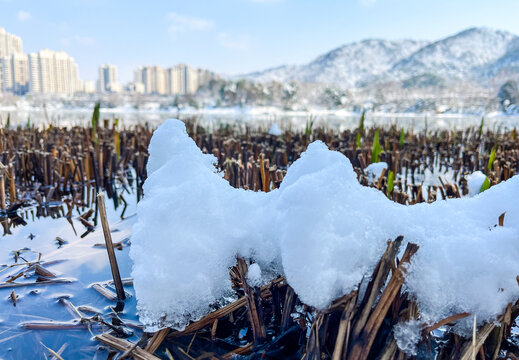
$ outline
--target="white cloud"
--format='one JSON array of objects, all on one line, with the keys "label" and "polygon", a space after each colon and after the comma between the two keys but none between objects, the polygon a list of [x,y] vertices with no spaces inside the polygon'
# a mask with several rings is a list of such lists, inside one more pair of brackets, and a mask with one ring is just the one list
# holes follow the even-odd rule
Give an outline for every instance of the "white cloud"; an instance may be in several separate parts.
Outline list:
[{"label": "white cloud", "polygon": [[83,46],[90,46],[95,44],[96,40],[93,37],[76,35],[75,36],[63,38],[60,39],[60,43],[64,46],[68,46],[71,44],[77,44]]},{"label": "white cloud", "polygon": [[18,10],[17,16],[18,20],[22,22],[27,21],[31,19],[32,19],[32,15],[28,12],[21,10],[19,12]]},{"label": "white cloud", "polygon": [[174,37],[177,35],[186,31],[200,31],[208,29],[213,26],[213,22],[209,20],[201,18],[183,15],[173,12],[169,12],[167,17],[170,22],[168,29],[171,36]]},{"label": "white cloud", "polygon": [[241,50],[249,48],[250,44],[250,40],[248,36],[242,35],[234,36],[228,33],[222,32],[221,31],[218,35],[218,39],[221,45],[228,48],[235,49],[241,49]]}]

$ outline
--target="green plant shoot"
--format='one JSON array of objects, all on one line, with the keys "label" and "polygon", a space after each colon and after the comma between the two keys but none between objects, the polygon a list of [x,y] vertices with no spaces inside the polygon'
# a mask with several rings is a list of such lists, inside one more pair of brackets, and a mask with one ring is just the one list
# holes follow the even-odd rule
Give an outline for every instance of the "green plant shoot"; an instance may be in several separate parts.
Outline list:
[{"label": "green plant shoot", "polygon": [[480,193],[481,193],[490,188],[491,184],[490,186],[490,182],[488,178],[489,177],[486,177],[480,189]]},{"label": "green plant shoot", "polygon": [[91,122],[92,130],[92,140],[93,140],[96,145],[98,141],[97,130],[99,122],[100,112],[100,104],[98,101],[95,105],[93,113]]},{"label": "green plant shoot", "polygon": [[492,168],[492,166],[496,156],[496,145],[494,145],[492,149],[491,153],[489,157],[488,166],[488,171],[490,172]]},{"label": "green plant shoot", "polygon": [[380,155],[382,151],[382,150],[379,139],[379,130],[376,130],[375,132],[372,149],[371,163],[379,162],[380,160]]},{"label": "green plant shoot", "polygon": [[364,126],[365,116],[366,110],[363,110],[363,111],[360,118],[359,125],[357,130],[356,141],[356,147],[359,148],[361,147],[361,139],[363,135],[364,131]]},{"label": "green plant shoot", "polygon": [[394,187],[394,173],[393,171],[389,171],[388,175],[387,184],[387,193],[388,199],[391,195]]},{"label": "green plant shoot", "polygon": [[400,132],[399,143],[400,148],[402,149],[404,147],[405,143],[405,133],[403,127]]}]

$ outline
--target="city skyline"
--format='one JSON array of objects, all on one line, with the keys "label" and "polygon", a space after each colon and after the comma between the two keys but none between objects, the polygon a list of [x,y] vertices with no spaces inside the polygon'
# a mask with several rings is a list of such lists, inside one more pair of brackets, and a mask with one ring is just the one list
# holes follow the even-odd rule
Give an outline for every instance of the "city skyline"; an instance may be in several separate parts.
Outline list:
[{"label": "city skyline", "polygon": [[123,85],[118,81],[118,69],[116,65],[110,64],[101,64],[98,68],[97,81],[83,80],[79,77],[79,67],[73,58],[63,51],[54,51],[47,49],[42,49],[37,52],[25,53],[23,47],[23,41],[21,37],[10,33],[0,26],[0,93],[11,93],[16,95],[35,94],[52,94],[73,95],[77,93],[118,93],[124,91],[132,93],[166,95],[179,95],[194,94],[200,86],[207,85],[210,80],[215,78],[215,74],[205,69],[197,69],[185,64],[180,64],[167,68],[156,66],[142,65],[135,69],[133,81]]},{"label": "city skyline", "polygon": [[52,51],[48,49],[43,49],[36,52],[25,53],[23,49],[23,40],[15,34],[11,34],[4,29],[0,27],[0,92],[12,93],[18,95],[23,95],[27,93],[38,94],[56,94],[73,95],[74,93],[84,91],[83,82],[79,79],[78,72],[78,67],[73,58],[63,51]]},{"label": "city skyline", "polygon": [[188,3],[157,1],[152,8],[141,3],[116,1],[82,0],[72,3],[61,1],[46,2],[1,0],[0,25],[23,38],[28,53],[43,48],[67,51],[81,66],[80,75],[82,79],[95,80],[99,65],[105,63],[118,65],[120,83],[132,82],[133,70],[143,64],[167,67],[181,62],[223,74],[239,74],[285,64],[300,64],[310,61],[318,55],[343,44],[368,38],[402,39],[409,38],[429,40],[443,37],[473,26],[485,26],[505,30],[519,35],[519,25],[514,16],[519,10],[519,2],[500,0],[490,5],[488,1],[436,1],[426,0],[419,2],[408,0],[354,0],[346,2],[327,0],[320,2],[285,0],[223,0],[217,3],[199,0]]}]

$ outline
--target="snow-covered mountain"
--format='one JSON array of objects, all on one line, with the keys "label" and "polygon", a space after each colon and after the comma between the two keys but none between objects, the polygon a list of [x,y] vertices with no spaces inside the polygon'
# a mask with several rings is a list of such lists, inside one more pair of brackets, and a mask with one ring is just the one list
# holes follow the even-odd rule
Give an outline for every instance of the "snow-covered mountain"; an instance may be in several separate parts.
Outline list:
[{"label": "snow-covered mountain", "polygon": [[345,87],[357,87],[371,84],[397,81],[409,86],[420,86],[456,83],[460,81],[470,81],[484,83],[500,73],[519,73],[519,37],[508,32],[484,28],[472,28],[434,42],[410,40],[391,41],[378,39],[366,40],[345,45],[320,56],[310,63],[302,65],[282,66],[242,76],[259,81],[279,80],[284,82],[291,81],[314,83],[336,84]]}]

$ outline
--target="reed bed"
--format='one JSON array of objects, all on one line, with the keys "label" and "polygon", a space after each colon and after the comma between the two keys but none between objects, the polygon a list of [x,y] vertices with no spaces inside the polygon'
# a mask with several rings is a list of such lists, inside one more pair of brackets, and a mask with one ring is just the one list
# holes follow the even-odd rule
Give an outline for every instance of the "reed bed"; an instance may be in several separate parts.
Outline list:
[{"label": "reed bed", "polygon": [[[488,176],[490,185],[494,185],[513,176],[518,170],[519,151],[516,130],[504,133],[484,132],[480,129],[470,128],[460,132],[442,131],[415,134],[411,132],[405,132],[394,127],[387,130],[374,128],[367,130],[360,128],[338,134],[320,129],[300,134],[287,132],[278,137],[264,133],[231,134],[227,129],[208,134],[201,129],[190,127],[190,134],[200,148],[216,157],[220,168],[224,171],[225,177],[232,186],[257,191],[268,191],[279,187],[289,165],[299,157],[311,141],[321,140],[331,149],[341,152],[351,161],[360,181],[363,185],[376,187],[387,194],[393,200],[402,204],[412,204],[462,196],[468,193],[466,176],[478,170],[482,171]],[[386,162],[389,168],[377,179],[370,179],[365,172],[366,167],[373,161],[373,149],[377,148],[374,141],[377,139],[379,152],[375,160]],[[426,172],[437,175],[437,184],[424,184]],[[449,172],[450,179],[444,175]]]},{"label": "reed bed", "polygon": [[[66,298],[60,301],[73,315],[75,322],[23,323],[26,329],[62,330],[76,328],[97,332],[95,338],[109,350],[109,358],[132,357],[138,359],[229,359],[235,357],[279,359],[402,359],[415,358],[398,349],[391,330],[396,323],[419,318],[417,303],[403,289],[406,265],[419,248],[410,242],[399,259],[403,237],[388,240],[387,248],[370,277],[355,290],[335,300],[328,309],[319,311],[303,304],[282,276],[261,287],[250,286],[246,280],[248,261],[240,258],[229,273],[238,299],[180,330],[163,329],[155,333],[145,333],[137,344],[126,340],[129,329],[140,326],[119,316],[125,296],[123,286],[131,286],[132,279],[120,279],[112,249],[126,244],[107,242],[98,246],[108,249],[114,280],[90,285],[100,295],[117,304],[109,323],[98,314],[87,316],[88,309],[79,309]],[[349,158],[361,183],[379,189],[395,202],[408,205],[464,196],[468,190],[465,176],[480,169],[488,178],[488,187],[512,177],[519,171],[519,143],[515,130],[499,133],[472,128],[457,132],[447,131],[414,133],[395,128],[364,129],[361,121],[358,129],[339,133],[309,127],[302,133],[287,131],[278,136],[251,129],[241,133],[225,126],[211,133],[188,120],[188,133],[203,151],[214,155],[225,178],[233,187],[268,192],[280,186],[288,168],[304,151],[311,141],[320,140]],[[116,207],[127,203],[125,197],[134,196],[137,202],[142,196],[142,185],[146,178],[147,149],[153,132],[147,125],[120,130],[117,121],[101,123],[94,117],[91,127],[37,129],[31,126],[0,129],[0,204],[4,234],[13,226],[25,225],[32,215],[72,218],[74,209],[85,228],[83,237],[97,229],[99,216],[106,234],[110,234],[104,214],[104,201],[99,208],[98,195],[103,190]],[[451,326],[471,314],[460,313],[423,328],[418,347],[418,358],[443,359],[519,359],[519,342],[510,332],[519,314],[519,302],[510,304],[497,321],[475,328],[474,338],[464,338],[451,331]],[[55,276],[40,255],[33,261],[25,260],[21,251],[22,261],[7,267],[1,287],[14,287],[10,301],[16,303],[15,287],[64,283],[75,279]],[[369,163],[383,160],[389,167],[373,179],[365,171]],[[439,178],[437,182],[425,183],[427,172]],[[35,278],[33,282],[16,283],[20,276]],[[59,351],[50,350],[54,358],[60,358]],[[503,218],[498,218],[495,225],[503,225]]]},{"label": "reed bed", "polygon": [[146,177],[147,148],[153,131],[145,126],[118,131],[116,120],[109,126],[108,121],[104,121],[104,125],[88,128],[76,127],[67,129],[51,127],[42,130],[35,128],[0,129],[0,212],[3,216],[4,233],[9,233],[9,228],[25,222],[29,215],[23,209],[37,203],[36,216],[71,217],[74,207],[78,211],[93,208],[95,212],[92,225],[83,219],[90,228],[97,225],[98,209],[95,196],[101,191],[105,191],[109,199],[113,200],[114,208],[127,203],[125,196],[136,196],[138,202],[142,194],[142,185]]}]

